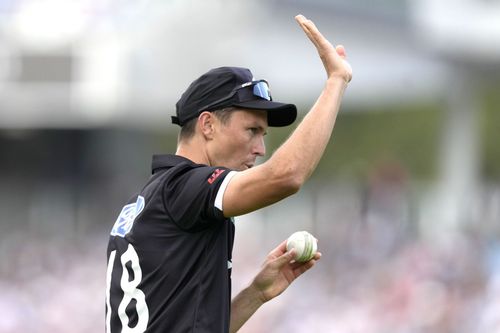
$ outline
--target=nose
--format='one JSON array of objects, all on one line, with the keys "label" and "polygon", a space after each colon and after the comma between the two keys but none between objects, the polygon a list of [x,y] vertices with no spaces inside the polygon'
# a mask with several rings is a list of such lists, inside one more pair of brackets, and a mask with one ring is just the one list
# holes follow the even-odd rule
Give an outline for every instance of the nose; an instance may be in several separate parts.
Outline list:
[{"label": "nose", "polygon": [[262,136],[256,140],[256,142],[254,146],[253,153],[254,154],[258,156],[264,156],[266,152],[265,142],[264,141],[264,137]]}]

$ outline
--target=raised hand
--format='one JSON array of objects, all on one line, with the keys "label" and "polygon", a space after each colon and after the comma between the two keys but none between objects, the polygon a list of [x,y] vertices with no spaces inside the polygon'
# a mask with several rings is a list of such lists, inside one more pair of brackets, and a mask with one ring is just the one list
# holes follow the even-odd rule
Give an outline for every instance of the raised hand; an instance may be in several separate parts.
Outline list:
[{"label": "raised hand", "polygon": [[328,78],[342,78],[347,84],[352,78],[352,69],[350,65],[346,60],[346,53],[345,48],[341,45],[334,47],[321,33],[312,21],[306,18],[302,15],[297,15],[295,18],[298,23],[308,37],[315,46],[322,61]]}]

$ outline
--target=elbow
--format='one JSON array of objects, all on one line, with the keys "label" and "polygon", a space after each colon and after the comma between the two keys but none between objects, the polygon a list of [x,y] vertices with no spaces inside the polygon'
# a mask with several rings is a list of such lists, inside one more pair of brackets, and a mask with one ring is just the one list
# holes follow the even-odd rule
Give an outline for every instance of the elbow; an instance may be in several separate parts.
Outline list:
[{"label": "elbow", "polygon": [[286,186],[291,195],[297,193],[301,188],[305,182],[305,179],[302,177],[294,176],[296,177],[291,177],[288,181]]},{"label": "elbow", "polygon": [[298,171],[291,168],[283,169],[280,174],[276,176],[276,179],[279,179],[279,186],[282,190],[287,196],[292,195],[298,192],[304,184],[307,178],[307,177],[303,175]]}]

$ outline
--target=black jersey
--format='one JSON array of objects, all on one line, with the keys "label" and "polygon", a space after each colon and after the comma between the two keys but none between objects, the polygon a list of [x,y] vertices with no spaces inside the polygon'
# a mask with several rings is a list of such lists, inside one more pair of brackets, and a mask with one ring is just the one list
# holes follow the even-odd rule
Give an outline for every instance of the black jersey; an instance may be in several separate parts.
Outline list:
[{"label": "black jersey", "polygon": [[196,164],[182,157],[173,155],[154,155],[153,160],[153,175],[143,189],[124,206],[110,234],[107,252],[108,261],[106,307],[106,329],[108,333],[127,332],[229,332],[231,294],[231,259],[234,236],[234,221],[223,216],[221,203],[225,187],[234,172],[227,169]]}]

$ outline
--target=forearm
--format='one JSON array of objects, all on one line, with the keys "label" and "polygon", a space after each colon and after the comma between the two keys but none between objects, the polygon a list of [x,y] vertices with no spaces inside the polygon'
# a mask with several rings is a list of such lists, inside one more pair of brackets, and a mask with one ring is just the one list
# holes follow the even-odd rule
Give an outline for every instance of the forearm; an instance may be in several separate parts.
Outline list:
[{"label": "forearm", "polygon": [[243,325],[257,310],[264,302],[260,299],[258,291],[251,284],[250,286],[241,291],[232,301],[231,305],[230,332],[233,333],[238,331]]},{"label": "forearm", "polygon": [[290,173],[290,177],[297,177],[297,181],[300,185],[309,177],[316,167],[319,162],[330,139],[337,115],[339,111],[342,97],[347,84],[342,78],[332,78],[326,81],[325,87],[318,99],[309,112],[285,143],[276,151],[268,162],[272,165],[274,170],[282,170]]}]

